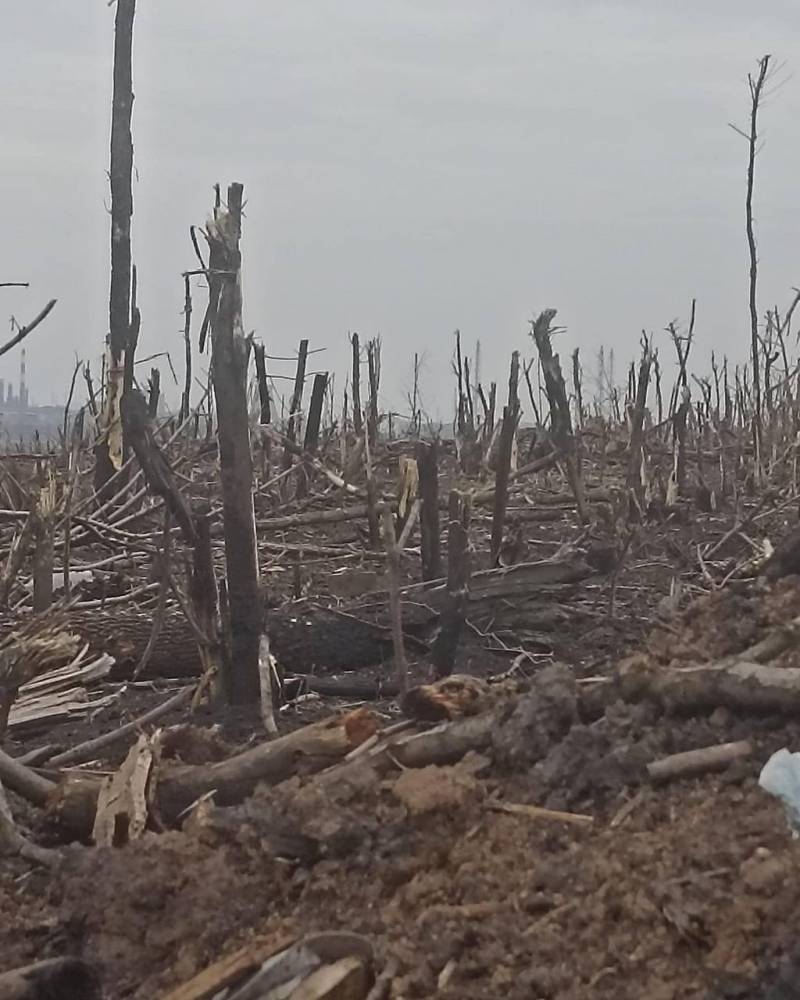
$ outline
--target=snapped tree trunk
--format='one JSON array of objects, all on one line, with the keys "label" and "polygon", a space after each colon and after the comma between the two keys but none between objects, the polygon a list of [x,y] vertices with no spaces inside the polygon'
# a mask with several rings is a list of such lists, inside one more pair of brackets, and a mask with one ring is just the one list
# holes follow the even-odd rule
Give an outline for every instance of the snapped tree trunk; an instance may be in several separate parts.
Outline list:
[{"label": "snapped tree trunk", "polygon": [[569,483],[575,497],[577,512],[582,523],[588,523],[588,512],[581,475],[579,459],[571,419],[568,398],[558,355],[553,353],[551,339],[551,323],[557,312],[553,309],[545,309],[533,323],[531,335],[537,347],[551,414],[551,430],[553,441],[562,453]]},{"label": "snapped tree trunk", "polygon": [[190,278],[188,274],[184,276],[184,336],[185,360],[184,387],[181,400],[181,405],[178,424],[182,424],[188,418],[190,413],[190,398],[192,374],[191,322],[192,304]]},{"label": "snapped tree trunk", "polygon": [[[301,414],[308,349],[308,340],[304,339],[300,341],[294,387],[290,405],[290,410],[287,424],[286,435],[288,439],[292,444],[296,443]],[[292,453],[288,448],[284,450],[283,461],[283,471],[289,470],[292,463]]]},{"label": "snapped tree trunk", "polygon": [[[317,373],[314,378],[304,441],[304,451],[312,456],[318,449],[323,406],[328,379],[328,373]],[[302,474],[298,482],[297,497],[303,497],[307,495],[308,487],[312,472],[312,467],[309,462],[304,462]]]},{"label": "snapped tree trunk", "polygon": [[231,661],[222,685],[230,703],[258,705],[260,689],[258,662],[259,646],[263,617],[260,594],[253,499],[253,477],[246,389],[247,355],[242,320],[241,267],[240,241],[243,186],[235,182],[229,186],[227,207],[217,207],[207,226],[209,249],[209,295],[218,294],[218,305],[211,322],[212,374],[217,413],[221,485],[223,509],[227,588],[230,615]]},{"label": "snapped tree trunk", "polygon": [[122,463],[121,424],[119,408],[123,392],[124,358],[130,334],[131,276],[131,220],[133,212],[132,183],[133,149],[131,123],[133,101],[132,76],[132,52],[135,0],[119,0],[116,7],[110,157],[111,220],[111,268],[109,310],[109,351],[105,407],[102,424],[102,436],[96,448],[95,487],[99,492]]},{"label": "snapped tree trunk", "polygon": [[360,437],[363,432],[363,418],[361,396],[360,361],[360,346],[358,333],[354,333],[351,340],[352,354],[352,389],[353,423],[354,431],[357,437]]},{"label": "snapped tree trunk", "polygon": [[254,344],[254,358],[256,370],[259,393],[260,409],[260,417],[259,421],[262,425],[271,423],[271,410],[267,376],[265,348],[264,344]]},{"label": "snapped tree trunk", "polygon": [[416,455],[419,477],[419,490],[422,501],[422,509],[420,519],[422,578],[426,581],[437,579],[441,576],[441,556],[438,473],[438,442],[434,439],[431,443],[419,442],[416,448]]}]

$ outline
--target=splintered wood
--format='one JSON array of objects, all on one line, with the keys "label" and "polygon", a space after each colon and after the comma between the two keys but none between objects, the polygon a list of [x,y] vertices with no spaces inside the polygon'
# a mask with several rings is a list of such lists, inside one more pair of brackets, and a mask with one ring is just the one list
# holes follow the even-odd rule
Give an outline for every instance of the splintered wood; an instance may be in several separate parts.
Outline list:
[{"label": "splintered wood", "polygon": [[117,772],[103,780],[99,790],[92,839],[97,846],[116,846],[139,839],[145,831],[155,795],[156,773],[160,752],[160,730],[149,737],[142,734]]}]

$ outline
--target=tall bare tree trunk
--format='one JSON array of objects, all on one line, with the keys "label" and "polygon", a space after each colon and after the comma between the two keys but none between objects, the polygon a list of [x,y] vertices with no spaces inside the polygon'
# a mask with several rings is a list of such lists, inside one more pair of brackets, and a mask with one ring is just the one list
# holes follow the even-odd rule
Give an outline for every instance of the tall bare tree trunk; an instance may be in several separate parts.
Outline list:
[{"label": "tall bare tree trunk", "polygon": [[354,333],[351,340],[352,356],[352,389],[353,411],[353,423],[355,435],[358,437],[363,433],[363,420],[361,396],[360,357],[360,345],[358,333]]},{"label": "tall bare tree trunk", "polygon": [[110,157],[111,219],[111,270],[109,308],[109,361],[102,437],[96,449],[95,488],[99,490],[122,463],[120,404],[123,390],[124,355],[128,344],[131,320],[131,220],[133,212],[132,185],[133,150],[131,123],[133,102],[132,75],[132,53],[135,0],[118,0],[116,8]]},{"label": "tall bare tree trunk", "polygon": [[[286,432],[287,437],[292,444],[296,443],[301,422],[303,398],[308,351],[308,339],[300,340],[293,393],[292,394]],[[292,451],[288,448],[284,448],[283,467],[284,471],[290,469],[292,464]]]},{"label": "tall bare tree trunk", "polygon": [[253,501],[253,477],[246,389],[247,355],[242,319],[241,267],[240,241],[243,186],[236,183],[229,185],[227,207],[216,208],[207,228],[209,247],[209,293],[218,303],[211,325],[212,373],[217,414],[230,630],[230,665],[223,686],[230,703],[258,706],[260,694],[259,669],[259,646],[263,617],[261,603]]},{"label": "tall bare tree trunk", "polygon": [[749,301],[754,400],[754,440],[756,455],[756,468],[759,475],[761,466],[762,410],[758,326],[757,291],[758,262],[753,222],[753,201],[755,162],[757,150],[757,119],[764,85],[767,77],[771,55],[766,55],[759,61],[759,72],[757,78],[748,75],[751,99],[750,129],[748,137],[749,152],[746,199],[746,227],[750,261],[749,276]]},{"label": "tall bare tree trunk", "polygon": [[191,322],[192,304],[190,278],[188,274],[184,276],[184,335],[185,357],[184,387],[181,400],[181,404],[178,424],[182,424],[188,417],[190,412],[190,401],[192,374]]}]

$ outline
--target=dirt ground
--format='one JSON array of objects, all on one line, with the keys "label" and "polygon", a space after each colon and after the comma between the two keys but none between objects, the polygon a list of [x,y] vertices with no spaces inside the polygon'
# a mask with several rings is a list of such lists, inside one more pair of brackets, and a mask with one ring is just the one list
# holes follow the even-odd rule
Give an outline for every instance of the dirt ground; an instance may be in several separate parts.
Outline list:
[{"label": "dirt ground", "polygon": [[[668,525],[652,543],[645,539],[616,585],[617,613],[609,613],[609,581],[581,586],[547,599],[548,619],[537,600],[500,606],[470,622],[458,669],[486,676],[509,670],[519,644],[536,651],[516,675],[523,705],[554,659],[569,663],[569,708],[551,730],[536,716],[495,739],[488,757],[413,773],[403,771],[319,798],[300,779],[259,791],[239,808],[199,810],[180,831],[153,833],[121,849],[68,847],[57,871],[41,871],[21,862],[0,864],[0,969],[62,954],[78,954],[99,965],[109,998],[157,998],[257,933],[276,935],[334,929],[364,933],[374,944],[378,969],[394,958],[398,969],[390,997],[531,1000],[787,1000],[800,997],[798,853],[780,806],[757,787],[757,775],[771,751],[800,748],[800,724],[718,710],[690,718],[666,717],[652,704],[625,705],[615,694],[614,667],[625,652],[636,652],[665,667],[709,660],[743,650],[768,629],[800,614],[800,580],[738,583],[694,601],[672,617],[658,611],[671,584],[693,561],[694,534],[708,538],[709,525]],[[755,755],[719,774],[652,788],[645,777],[645,763],[671,753],[744,738],[754,741]],[[66,747],[120,725],[165,698],[162,686],[135,686],[96,716],[10,743],[14,756],[48,741]],[[282,717],[281,728],[294,728],[348,704],[344,698],[308,702]],[[500,811],[508,804],[533,804],[592,818],[592,822],[558,822]],[[46,841],[40,817],[10,795],[17,820]],[[327,567],[309,572],[303,587],[324,602]],[[308,857],[276,848],[282,834],[308,838]],[[217,739],[240,745],[246,733],[225,726]],[[385,700],[375,706],[390,722],[398,709]],[[104,767],[117,765],[125,749],[102,758]],[[542,549],[552,550],[555,538],[539,529]],[[201,713],[194,725],[211,726],[217,719]],[[424,656],[418,655],[417,677],[424,677]],[[794,650],[780,661],[797,666]]]}]

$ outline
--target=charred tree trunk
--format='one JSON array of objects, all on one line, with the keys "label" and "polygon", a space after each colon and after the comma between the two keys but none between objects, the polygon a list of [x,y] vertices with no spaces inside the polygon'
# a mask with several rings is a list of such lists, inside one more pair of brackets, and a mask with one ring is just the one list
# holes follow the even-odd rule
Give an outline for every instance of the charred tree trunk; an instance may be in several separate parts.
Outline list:
[{"label": "charred tree trunk", "polygon": [[352,388],[353,420],[354,431],[357,437],[361,436],[363,432],[363,417],[361,397],[360,358],[360,346],[358,333],[354,333],[351,340],[352,352]]},{"label": "charred tree trunk", "polygon": [[551,429],[553,441],[562,453],[568,479],[575,498],[578,514],[582,523],[588,522],[588,514],[582,482],[577,449],[574,437],[567,394],[558,355],[553,353],[552,348],[550,326],[557,310],[549,309],[542,312],[533,324],[532,336],[537,347],[551,414]]},{"label": "charred tree trunk", "polygon": [[[300,421],[304,388],[308,349],[308,340],[304,339],[300,341],[294,387],[290,405],[290,409],[286,432],[287,437],[292,444],[296,443]],[[283,471],[288,470],[292,464],[292,453],[288,448],[284,450],[283,461]]]},{"label": "charred tree trunk", "polygon": [[369,392],[368,427],[369,443],[374,452],[378,437],[379,415],[379,394],[381,367],[381,344],[379,338],[373,338],[367,345]]},{"label": "charred tree trunk", "polygon": [[[328,377],[327,373],[319,373],[315,375],[310,403],[304,443],[304,452],[313,455],[318,449],[323,406]],[[307,495],[312,469],[308,463],[304,463],[303,473],[298,483],[297,496],[302,497]]]},{"label": "charred tree trunk", "polygon": [[254,358],[259,392],[260,410],[260,424],[265,425],[271,423],[271,408],[267,377],[265,348],[263,344],[254,344]]},{"label": "charred tree trunk", "polygon": [[184,336],[185,358],[185,378],[178,424],[182,423],[189,417],[190,409],[190,395],[192,375],[191,323],[192,304],[190,278],[188,274],[184,276]]},{"label": "charred tree trunk", "polygon": [[156,368],[152,368],[148,386],[148,415],[151,421],[157,418],[160,395],[160,371]]},{"label": "charred tree trunk", "polygon": [[644,418],[649,387],[652,358],[652,353],[649,343],[645,340],[643,344],[634,404],[631,414],[631,422],[629,460],[626,485],[630,489],[634,489],[640,502],[642,498],[642,450]]},{"label": "charred tree trunk", "polygon": [[210,297],[213,283],[218,290],[218,305],[211,322],[212,374],[217,413],[227,583],[232,643],[230,669],[224,680],[225,694],[231,703],[258,705],[260,689],[258,662],[259,646],[263,616],[261,604],[253,499],[253,476],[246,388],[247,358],[242,320],[240,239],[243,185],[235,183],[229,186],[227,208],[217,208],[207,228],[210,251],[209,266],[213,279],[209,283]]},{"label": "charred tree trunk", "polygon": [[437,579],[441,576],[441,559],[438,470],[438,442],[434,440],[429,444],[418,442],[416,450],[416,455],[419,477],[419,490],[422,501],[422,508],[420,520],[422,570],[422,577],[425,581]]},{"label": "charred tree trunk", "polygon": [[122,400],[121,413],[126,435],[135,454],[151,492],[162,497],[188,543],[194,543],[195,530],[191,512],[186,501],[178,489],[171,467],[158,445],[149,424],[147,405],[140,391],[133,388]]}]

